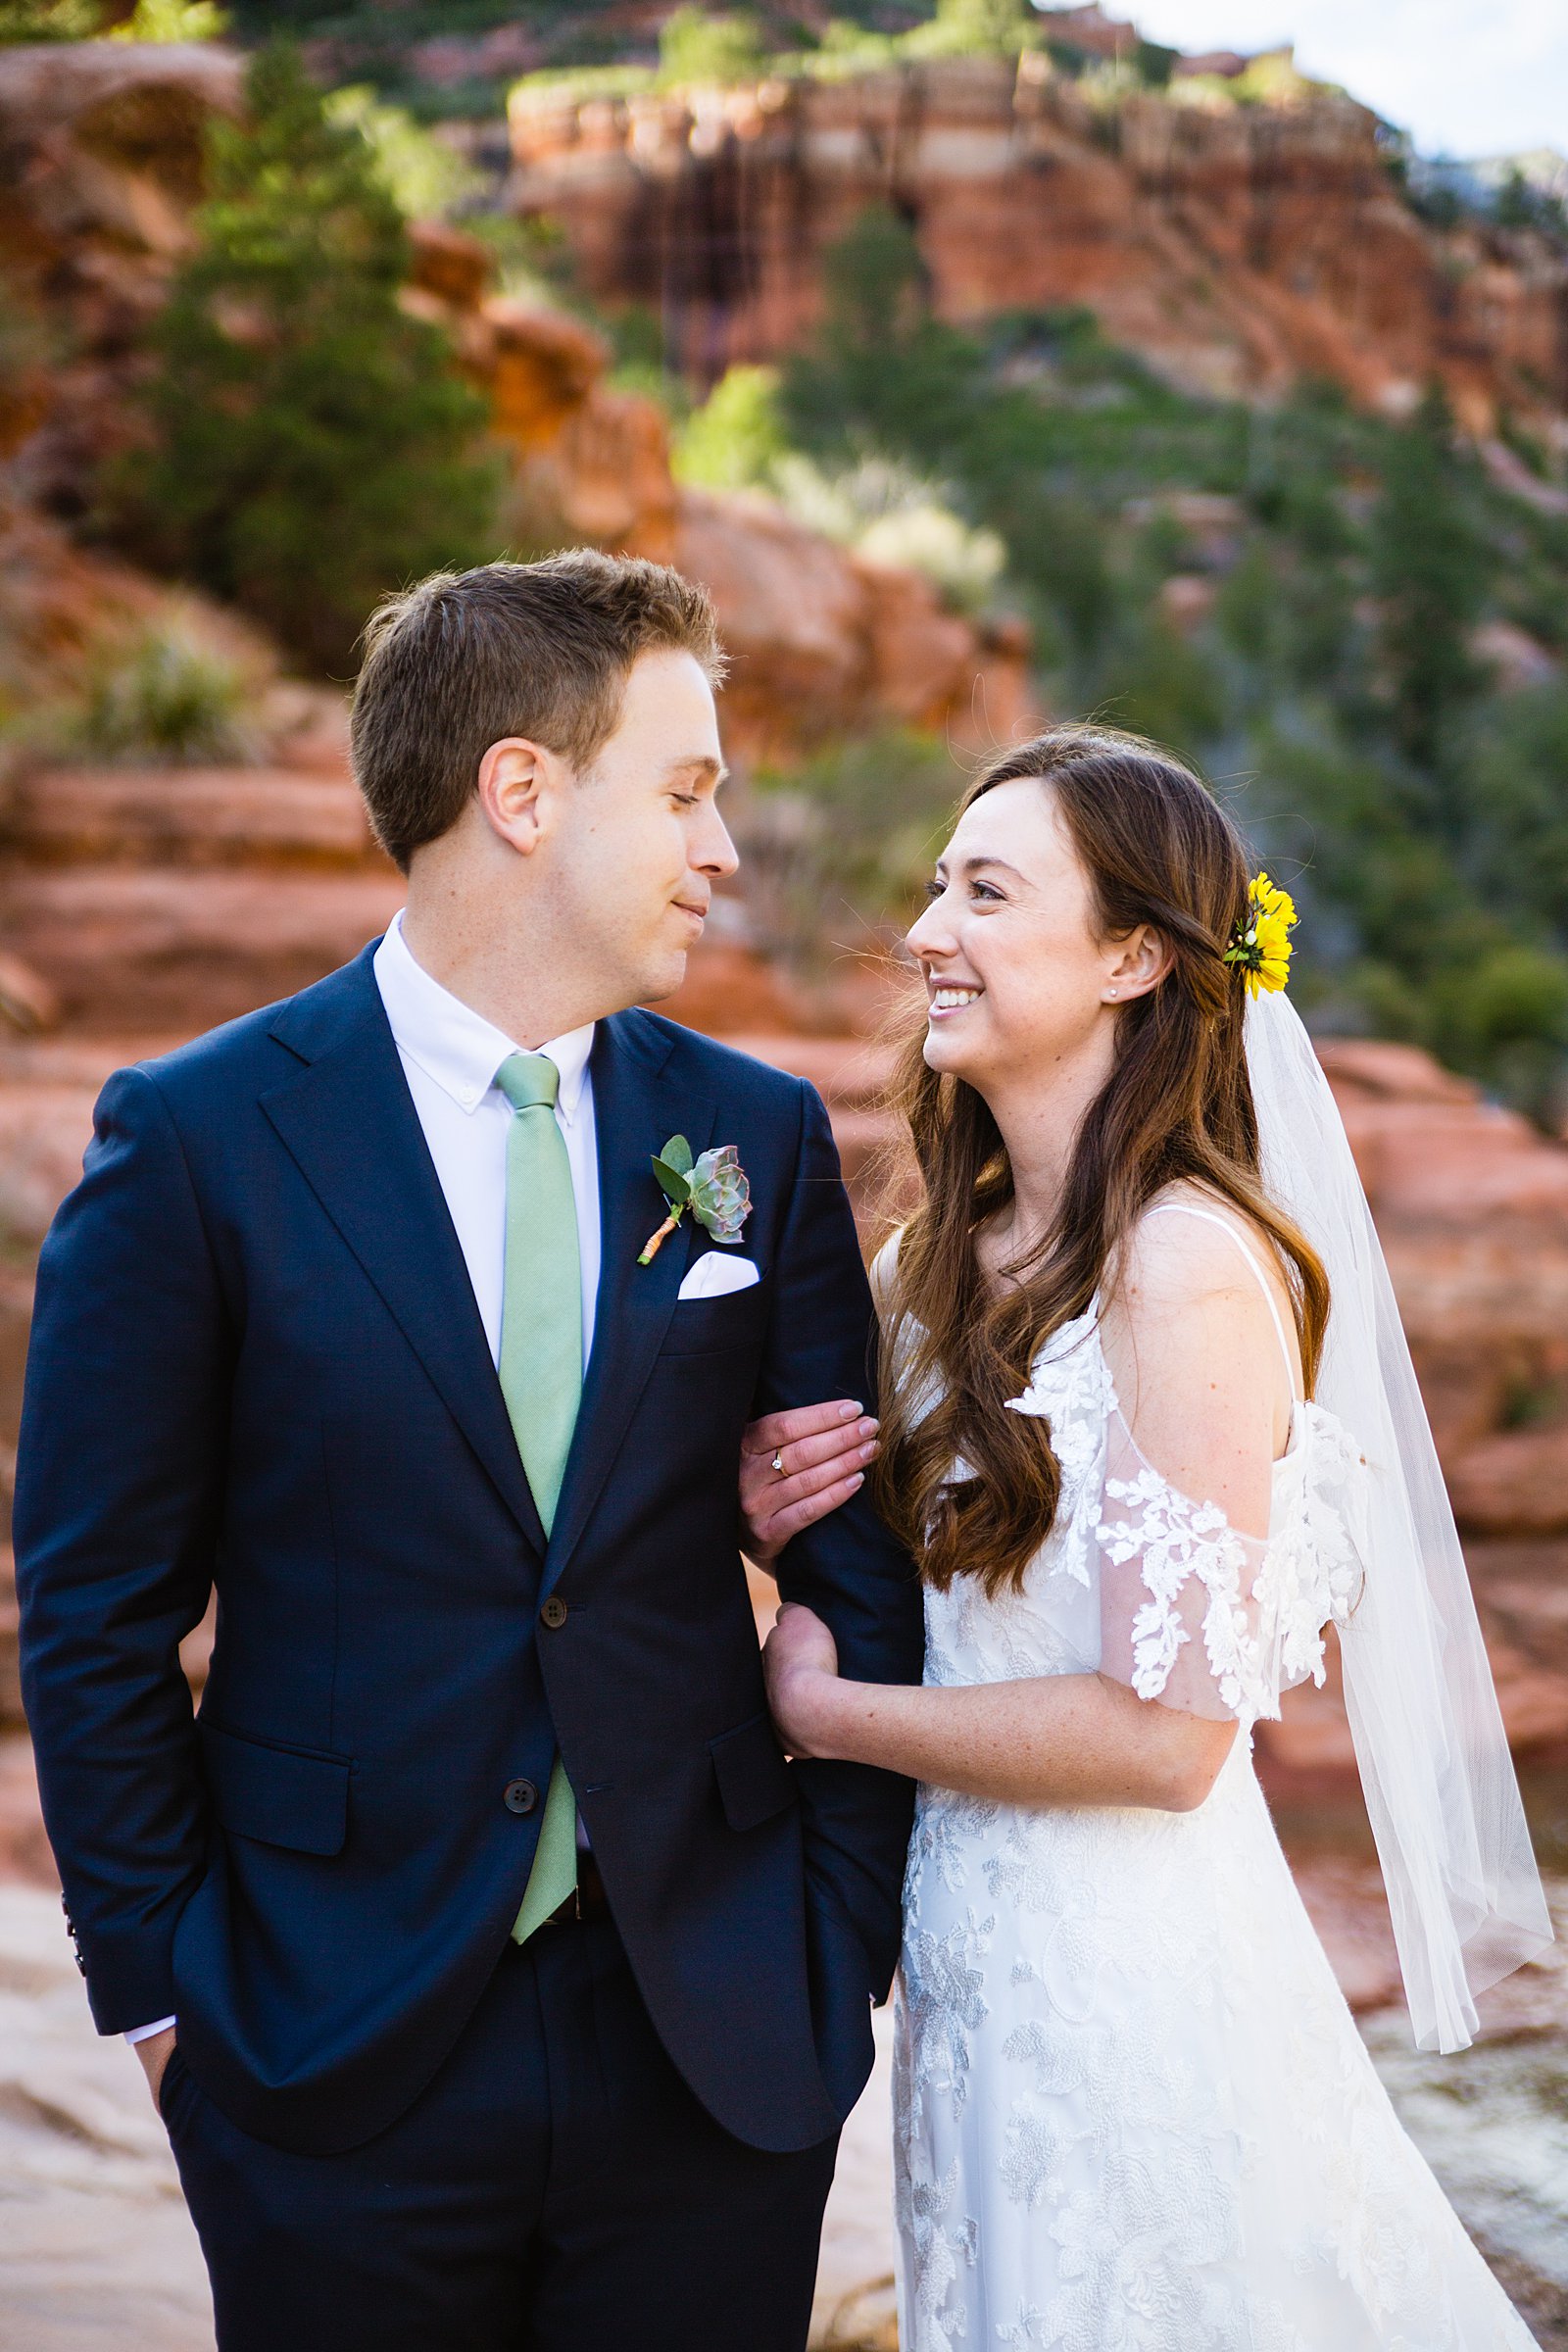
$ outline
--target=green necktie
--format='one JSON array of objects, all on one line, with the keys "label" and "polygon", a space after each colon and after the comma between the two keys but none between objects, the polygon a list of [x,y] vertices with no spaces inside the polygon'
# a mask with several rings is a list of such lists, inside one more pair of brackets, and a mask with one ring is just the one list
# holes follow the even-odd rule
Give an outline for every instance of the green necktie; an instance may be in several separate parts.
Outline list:
[{"label": "green necktie", "polygon": [[[548,1056],[515,1053],[503,1063],[495,1079],[515,1112],[508,1138],[504,1288],[499,1378],[513,1430],[547,1538],[551,1531],[579,1407],[582,1382],[582,1305],[575,1203],[568,1153],[555,1115],[560,1074]],[[575,1799],[558,1751],[553,1767],[533,1866],[512,1936],[520,1943],[573,1892],[577,1883]]]}]

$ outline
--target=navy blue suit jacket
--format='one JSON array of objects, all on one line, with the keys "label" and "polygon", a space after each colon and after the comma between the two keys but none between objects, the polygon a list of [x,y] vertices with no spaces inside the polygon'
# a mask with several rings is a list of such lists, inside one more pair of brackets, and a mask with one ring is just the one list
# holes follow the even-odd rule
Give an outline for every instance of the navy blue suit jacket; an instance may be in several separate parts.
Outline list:
[{"label": "navy blue suit jacket", "polygon": [[[710,2114],[742,2140],[785,2151],[831,2134],[869,2068],[869,1998],[884,1996],[896,1956],[910,1785],[865,1767],[784,1760],[769,1723],[739,1547],[735,1480],[742,1426],[759,1411],[868,1390],[871,1306],[824,1109],[806,1084],[641,1010],[602,1021],[592,1056],[605,1246],[594,1348],[552,1540],[543,1538],[466,1270],[366,954],[317,987],[108,1082],[79,1185],[58,1213],[41,1259],[16,1498],[24,1691],[47,1820],[99,2030],[114,2033],[176,2011],[183,2056],[199,2082],[245,2132],[307,2153],[363,2143],[406,2109],[443,2062],[501,1954],[528,1876],[543,1806],[519,1814],[504,1798],[519,1779],[545,1789],[558,1740],[641,1989],[667,2051]],[[853,1678],[918,1680],[921,1607],[912,1566],[860,1497],[789,1547],[779,1582],[826,1618]],[[763,1271],[758,1287],[677,1306],[681,1276],[708,1239],[687,1220],[648,1268],[635,1258],[662,1210],[649,1157],[673,1133],[737,1146],[754,1193],[744,1246]],[[194,1720],[175,1651],[218,1591],[211,1677]]]}]

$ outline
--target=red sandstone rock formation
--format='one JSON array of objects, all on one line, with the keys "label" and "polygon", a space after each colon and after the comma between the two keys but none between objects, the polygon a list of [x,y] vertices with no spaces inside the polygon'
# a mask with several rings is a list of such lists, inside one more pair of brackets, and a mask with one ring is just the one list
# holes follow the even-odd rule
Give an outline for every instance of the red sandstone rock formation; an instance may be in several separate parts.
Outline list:
[{"label": "red sandstone rock formation", "polygon": [[684,360],[700,374],[793,348],[818,318],[822,252],[869,203],[892,204],[914,223],[939,312],[958,321],[1020,306],[1088,305],[1112,334],[1186,387],[1218,394],[1273,394],[1303,373],[1333,375],[1359,400],[1399,410],[1438,374],[1468,426],[1491,431],[1498,412],[1568,409],[1567,264],[1531,232],[1434,231],[1404,205],[1380,154],[1375,116],[1336,93],[1251,106],[1143,92],[1102,109],[1036,53],[1018,62],[956,57],[835,80],[769,80],[749,87],[569,102],[546,89],[519,89],[511,111],[517,208],[564,222],[585,284],[601,301],[643,300],[680,322]]},{"label": "red sandstone rock formation", "polygon": [[1016,622],[974,623],[946,610],[932,584],[917,573],[871,563],[797,523],[764,496],[680,490],[671,480],[664,416],[652,400],[606,384],[610,354],[601,338],[569,317],[485,294],[488,257],[480,244],[450,228],[423,224],[415,230],[416,270],[411,299],[450,327],[466,365],[490,395],[497,433],[514,451],[519,499],[529,533],[544,545],[574,538],[673,563],[710,587],[733,664],[722,712],[731,755],[784,759],[825,738],[905,724],[946,730],[958,744],[988,748],[1024,730],[1030,715],[1027,632]]},{"label": "red sandstone rock formation", "polygon": [[1017,621],[972,622],[946,610],[932,584],[915,572],[877,564],[799,525],[775,502],[758,494],[717,494],[686,489],[679,494],[675,562],[711,590],[732,666],[721,705],[726,740],[748,756],[782,758],[824,738],[901,724],[945,731],[956,745],[988,750],[1026,732],[1030,719],[1026,631]]},{"label": "red sandstone rock formation", "polygon": [[0,266],[24,302],[51,321],[67,356],[52,366],[39,359],[9,436],[0,418],[0,448],[24,440],[24,479],[29,490],[63,512],[74,512],[90,471],[124,440],[123,392],[128,353],[164,298],[170,270],[188,243],[188,215],[201,190],[205,126],[213,112],[232,113],[239,104],[243,61],[213,44],[100,43],[0,48]]}]

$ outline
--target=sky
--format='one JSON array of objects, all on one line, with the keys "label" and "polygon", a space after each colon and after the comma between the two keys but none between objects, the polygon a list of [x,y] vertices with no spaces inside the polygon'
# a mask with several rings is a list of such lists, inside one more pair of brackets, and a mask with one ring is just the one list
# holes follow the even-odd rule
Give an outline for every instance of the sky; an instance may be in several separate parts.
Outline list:
[{"label": "sky", "polygon": [[1294,40],[1302,72],[1337,83],[1411,133],[1420,152],[1471,159],[1548,146],[1568,154],[1568,0],[1111,0],[1108,14],[1130,18],[1147,38],[1191,51],[1224,47],[1250,52]]}]

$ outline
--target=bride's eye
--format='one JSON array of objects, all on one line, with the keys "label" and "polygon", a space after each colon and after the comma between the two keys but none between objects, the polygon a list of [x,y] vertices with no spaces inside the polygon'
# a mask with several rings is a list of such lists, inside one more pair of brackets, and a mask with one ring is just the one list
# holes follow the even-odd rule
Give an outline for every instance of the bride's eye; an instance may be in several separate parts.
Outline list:
[{"label": "bride's eye", "polygon": [[944,895],[946,885],[942,880],[934,878],[925,882],[922,886],[922,894],[927,901],[933,903]]},{"label": "bride's eye", "polygon": [[977,899],[1002,903],[1003,893],[990,883],[978,880],[971,884],[971,895]]}]

